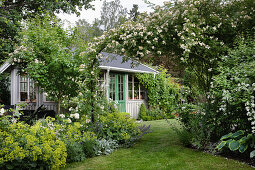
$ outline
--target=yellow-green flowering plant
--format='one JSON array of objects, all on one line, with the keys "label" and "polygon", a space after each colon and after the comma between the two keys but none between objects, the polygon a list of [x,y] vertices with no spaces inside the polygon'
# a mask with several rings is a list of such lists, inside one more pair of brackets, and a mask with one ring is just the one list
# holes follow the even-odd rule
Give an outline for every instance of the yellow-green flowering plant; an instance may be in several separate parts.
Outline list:
[{"label": "yellow-green flowering plant", "polygon": [[28,168],[33,169],[37,169],[41,167],[52,169],[57,169],[61,167],[65,166],[67,154],[66,149],[65,143],[59,139],[56,134],[54,129],[44,127],[41,121],[37,121],[35,125],[30,126],[21,122],[10,123],[6,128],[0,128],[0,140],[1,138],[0,147],[0,167],[11,169],[24,169]]}]

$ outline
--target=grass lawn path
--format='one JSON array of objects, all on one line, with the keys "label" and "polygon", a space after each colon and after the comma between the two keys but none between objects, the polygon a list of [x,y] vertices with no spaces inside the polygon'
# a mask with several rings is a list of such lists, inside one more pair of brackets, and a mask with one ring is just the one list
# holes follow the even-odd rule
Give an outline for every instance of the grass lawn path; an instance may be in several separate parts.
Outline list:
[{"label": "grass lawn path", "polygon": [[[174,131],[172,130],[170,125],[164,120],[160,120],[156,121],[150,121],[145,124],[151,124],[152,133],[146,135],[132,147],[125,149],[122,148],[115,151],[111,154],[107,156],[100,156],[88,159],[82,162],[69,164],[65,169],[73,169],[82,170],[87,169],[110,170],[114,169],[127,170],[139,169],[143,170],[166,169],[193,169],[191,170],[197,169],[201,170],[210,169],[224,169],[228,170],[245,169],[252,169],[250,166],[234,160],[230,160],[223,157],[218,156],[214,156],[206,153],[183,147],[179,142],[177,137]],[[176,120],[170,120],[170,122],[174,122]]]}]

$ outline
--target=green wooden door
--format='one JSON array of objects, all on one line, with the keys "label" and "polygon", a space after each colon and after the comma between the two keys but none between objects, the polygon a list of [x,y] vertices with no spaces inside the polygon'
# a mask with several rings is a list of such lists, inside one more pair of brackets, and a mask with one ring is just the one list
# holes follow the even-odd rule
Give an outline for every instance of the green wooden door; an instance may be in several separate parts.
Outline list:
[{"label": "green wooden door", "polygon": [[109,98],[116,102],[119,110],[122,112],[126,112],[125,94],[125,76],[124,74],[110,73],[110,77],[109,92]]}]

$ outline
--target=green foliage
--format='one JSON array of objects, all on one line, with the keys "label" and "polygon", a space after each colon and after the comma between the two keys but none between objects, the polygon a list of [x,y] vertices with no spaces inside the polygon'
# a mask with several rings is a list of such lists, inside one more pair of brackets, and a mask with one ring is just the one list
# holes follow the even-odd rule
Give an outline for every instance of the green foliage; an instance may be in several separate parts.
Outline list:
[{"label": "green foliage", "polygon": [[193,146],[199,149],[206,149],[209,145],[213,138],[213,133],[216,129],[215,125],[214,118],[211,117],[210,114],[205,114],[205,112],[203,108],[193,104],[182,104],[181,106],[180,104],[180,108],[178,111],[179,116],[179,120],[183,123],[183,128],[189,133],[192,138],[192,140],[190,141]]},{"label": "green foliage", "polygon": [[20,32],[21,22],[27,19],[36,17],[40,17],[44,16],[48,11],[51,15],[55,15],[55,13],[59,13],[62,11],[66,13],[74,13],[79,14],[78,10],[92,8],[92,6],[90,3],[94,0],[81,0],[83,1],[76,0],[70,1],[64,0],[52,1],[48,1],[46,4],[45,1],[38,0],[32,3],[28,0],[17,1],[13,1],[1,0],[0,3],[1,8],[0,11],[1,18],[0,19],[0,26],[1,24],[0,33],[1,37],[0,44],[0,65],[5,60],[9,53],[13,52],[15,44],[19,42],[18,32]]},{"label": "green foliage", "polygon": [[20,47],[16,49],[12,56],[13,62],[21,67],[21,71],[27,73],[29,77],[33,79],[37,85],[43,89],[51,97],[55,98],[59,103],[65,98],[69,98],[77,95],[77,91],[73,89],[78,89],[78,85],[76,81],[78,80],[79,72],[79,68],[78,61],[79,55],[77,54],[75,55],[71,48],[72,41],[72,37],[69,32],[65,31],[60,23],[56,19],[51,17],[47,14],[44,19],[37,19],[30,21],[27,25],[27,29],[24,29],[22,33],[23,39]]},{"label": "green foliage", "polygon": [[229,51],[228,55],[222,57],[222,64],[218,68],[219,74],[213,77],[214,81],[211,84],[211,88],[210,93],[208,96],[210,110],[209,112],[215,119],[216,125],[222,132],[218,131],[218,138],[223,135],[227,133],[241,129],[250,132],[253,130],[254,120],[254,104],[255,100],[254,99],[255,93],[254,89],[255,85],[255,62],[254,53],[255,43],[254,39],[242,39],[237,42],[235,49]]},{"label": "green foliage", "polygon": [[151,74],[137,74],[137,78],[138,78],[140,83],[146,88],[146,91],[148,96],[148,100],[149,108],[153,110],[154,109],[158,109],[162,111],[164,113],[172,113],[180,99],[179,88],[179,86],[175,83],[173,81],[169,75],[167,74],[167,70],[161,68],[158,74],[155,75]]},{"label": "green foliage", "polygon": [[188,147],[190,147],[192,145],[192,141],[193,137],[191,133],[192,132],[190,132],[186,129],[184,128],[180,128],[182,129],[175,129],[176,132],[180,141],[183,145],[183,146]]},{"label": "green foliage", "polygon": [[111,139],[105,140],[107,139],[100,139],[102,140],[97,140],[95,147],[95,151],[96,155],[107,155],[111,153],[116,149],[118,148],[118,146],[117,141]]},{"label": "green foliage", "polygon": [[[190,132],[194,131],[193,137],[193,141],[197,141],[197,145],[204,147],[210,142],[216,142],[222,136],[222,140],[229,138],[229,136],[234,134],[235,136],[244,135],[237,133],[230,133],[242,128],[249,133],[254,131],[254,94],[254,87],[255,83],[254,70],[254,40],[247,39],[245,40],[239,40],[234,50],[229,50],[228,55],[222,58],[222,64],[219,65],[218,70],[218,75],[213,77],[214,81],[211,83],[210,92],[207,97],[208,104],[202,104],[199,112],[195,114],[189,114],[195,111],[187,104],[182,105],[179,114],[181,120]],[[237,144],[235,141],[228,141],[228,143],[222,142],[220,146],[227,145],[231,142],[231,149],[235,151]],[[241,150],[245,150],[246,146],[240,144]],[[230,134],[223,136],[223,135],[228,133]]]},{"label": "green foliage", "polygon": [[[42,128],[42,124],[39,120],[35,125],[31,126],[21,123],[9,123],[6,127],[0,126],[0,136],[1,140],[0,145],[0,166],[6,169],[36,169],[44,167],[51,169],[57,169],[60,167],[65,166],[67,154],[65,144],[61,140],[57,138],[55,131],[49,128]],[[1,122],[6,121],[6,118],[1,118]]]},{"label": "green foliage", "polygon": [[9,76],[5,74],[0,74],[0,103],[2,104],[9,105],[10,103],[10,96],[9,85],[10,87],[9,83],[10,79],[9,81]]},{"label": "green foliage", "polygon": [[[230,133],[225,135],[221,137],[220,142],[216,148],[219,150],[222,150],[223,148],[227,148],[231,150],[232,151],[237,151],[237,150],[242,153],[243,153],[247,150],[255,149],[254,148],[254,144],[255,138],[253,134],[248,134],[247,136],[243,130],[240,130],[234,133]],[[254,156],[255,150],[254,150],[250,152],[250,158],[253,158]]]},{"label": "green foliage", "polygon": [[104,30],[109,30],[115,28],[120,25],[124,23],[126,21],[127,9],[123,7],[120,3],[120,0],[115,0],[108,2],[105,0],[104,0],[103,5],[101,11],[101,16],[100,23]]},{"label": "green foliage", "polygon": [[144,121],[144,117],[147,116],[147,112],[146,114],[147,111],[146,106],[143,104],[141,104],[138,116],[138,119],[143,119]]},{"label": "green foliage", "polygon": [[141,59],[151,55],[156,61],[159,55],[161,57],[165,55],[167,59],[173,59],[178,58],[178,63],[187,67],[193,72],[196,77],[196,84],[204,94],[209,91],[212,76],[217,74],[216,70],[221,59],[220,56],[225,55],[228,48],[233,48],[235,39],[242,35],[254,35],[254,24],[253,20],[254,16],[254,0],[234,1],[230,1],[227,3],[223,0],[212,1],[210,0],[184,0],[182,1],[166,2],[163,7],[158,6],[154,8],[156,10],[149,14],[145,13],[141,15],[136,22],[127,22],[116,29],[110,30],[97,39],[97,43],[103,46],[98,52],[105,48],[110,50],[114,49],[119,53],[135,59]]},{"label": "green foliage", "polygon": [[133,143],[141,134],[138,123],[133,119],[131,119],[129,114],[127,113],[113,112],[114,113],[109,113],[105,115],[100,116],[98,121],[93,130],[97,134],[98,138],[103,138],[107,140],[109,139],[116,140],[119,145],[127,145],[127,146]]}]

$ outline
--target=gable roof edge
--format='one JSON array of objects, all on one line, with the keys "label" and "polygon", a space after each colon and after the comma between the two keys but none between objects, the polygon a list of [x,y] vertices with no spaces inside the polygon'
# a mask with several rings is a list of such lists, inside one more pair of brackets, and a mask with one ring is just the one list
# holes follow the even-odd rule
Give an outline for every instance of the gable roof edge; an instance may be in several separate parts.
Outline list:
[{"label": "gable roof edge", "polygon": [[12,65],[8,62],[6,62],[1,66],[0,67],[0,74],[1,74]]}]

